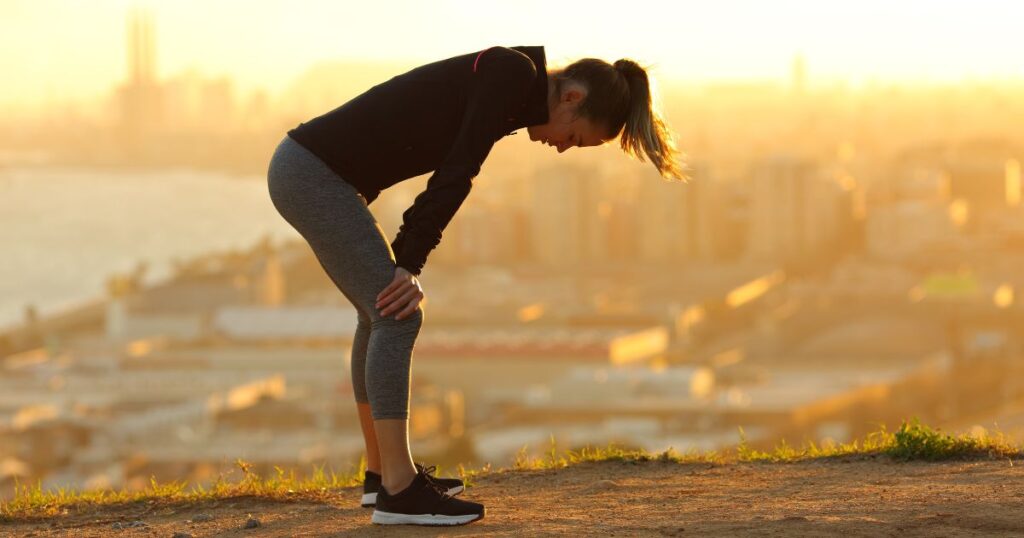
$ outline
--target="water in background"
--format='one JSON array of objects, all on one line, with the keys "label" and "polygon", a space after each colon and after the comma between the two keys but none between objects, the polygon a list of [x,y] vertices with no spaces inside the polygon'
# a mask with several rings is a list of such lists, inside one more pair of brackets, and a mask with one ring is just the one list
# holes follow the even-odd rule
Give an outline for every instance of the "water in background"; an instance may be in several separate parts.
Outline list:
[{"label": "water in background", "polygon": [[105,279],[113,272],[131,272],[141,260],[149,265],[143,282],[152,283],[171,275],[171,260],[189,258],[216,250],[249,248],[268,233],[275,242],[298,235],[277,213],[268,196],[265,179],[258,177],[239,178],[220,173],[173,169],[153,172],[89,170],[64,168],[14,167],[0,170],[0,328],[23,320],[25,305],[33,303],[41,317],[105,293]]}]

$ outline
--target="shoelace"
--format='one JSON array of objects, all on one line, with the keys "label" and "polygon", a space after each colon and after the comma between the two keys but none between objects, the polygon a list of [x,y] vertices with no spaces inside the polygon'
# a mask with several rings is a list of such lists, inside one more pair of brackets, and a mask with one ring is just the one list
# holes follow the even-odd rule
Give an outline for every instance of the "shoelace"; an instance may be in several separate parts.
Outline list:
[{"label": "shoelace", "polygon": [[421,467],[423,473],[428,482],[438,487],[443,489],[446,494],[447,489],[438,482],[435,476],[432,476],[435,471],[436,473],[436,465],[432,465],[428,467]]},{"label": "shoelace", "polygon": [[433,466],[420,468],[420,472],[424,475],[428,486],[439,494],[433,505],[436,514],[436,508],[454,498],[454,496],[449,494],[444,486],[436,482],[430,474],[431,473],[436,471],[436,466]]}]

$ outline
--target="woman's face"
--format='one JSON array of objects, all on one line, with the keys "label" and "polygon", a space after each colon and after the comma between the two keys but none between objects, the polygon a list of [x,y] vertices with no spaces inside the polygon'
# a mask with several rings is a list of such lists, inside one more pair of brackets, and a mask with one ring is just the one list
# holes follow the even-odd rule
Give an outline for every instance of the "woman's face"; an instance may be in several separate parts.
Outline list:
[{"label": "woman's face", "polygon": [[531,141],[537,141],[556,147],[560,154],[573,146],[585,147],[602,145],[608,141],[607,133],[600,129],[586,118],[581,116],[574,119],[574,114],[579,104],[586,95],[586,88],[580,85],[569,82],[565,85],[557,102],[553,103],[549,98],[549,122],[542,125],[528,126],[527,130]]}]

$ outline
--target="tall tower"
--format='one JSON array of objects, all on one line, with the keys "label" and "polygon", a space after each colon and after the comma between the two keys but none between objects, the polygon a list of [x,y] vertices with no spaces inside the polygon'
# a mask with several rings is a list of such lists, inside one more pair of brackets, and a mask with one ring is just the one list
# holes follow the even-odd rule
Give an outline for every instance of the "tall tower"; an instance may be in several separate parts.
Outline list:
[{"label": "tall tower", "polygon": [[796,53],[793,59],[791,75],[791,90],[794,95],[800,97],[804,96],[806,89],[807,76],[805,59],[801,53]]},{"label": "tall tower", "polygon": [[155,58],[153,17],[151,11],[143,7],[135,6],[130,10],[127,22],[127,55],[129,74],[129,83],[134,86],[152,85],[155,81]]},{"label": "tall tower", "polygon": [[161,126],[163,114],[161,87],[156,78],[155,61],[154,15],[146,8],[135,6],[129,10],[126,25],[126,80],[118,89],[118,99],[120,107],[119,135],[121,147],[131,158],[142,159],[147,152],[148,140]]}]

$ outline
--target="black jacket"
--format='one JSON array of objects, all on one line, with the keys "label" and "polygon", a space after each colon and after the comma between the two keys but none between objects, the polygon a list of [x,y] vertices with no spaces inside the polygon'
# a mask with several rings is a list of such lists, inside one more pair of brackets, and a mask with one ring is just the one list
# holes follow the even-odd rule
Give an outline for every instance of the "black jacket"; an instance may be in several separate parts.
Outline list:
[{"label": "black jacket", "polygon": [[425,190],[416,197],[414,203],[403,214],[403,223],[391,245],[398,265],[419,276],[430,251],[439,243],[443,231],[472,188],[472,183],[495,142],[517,129],[548,122],[546,58],[543,46],[493,47],[423,65],[373,87],[339,107],[287,131],[289,136],[319,157],[342,178],[357,188],[369,205],[382,190],[398,182],[433,171]]}]

